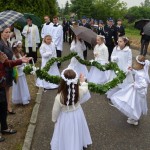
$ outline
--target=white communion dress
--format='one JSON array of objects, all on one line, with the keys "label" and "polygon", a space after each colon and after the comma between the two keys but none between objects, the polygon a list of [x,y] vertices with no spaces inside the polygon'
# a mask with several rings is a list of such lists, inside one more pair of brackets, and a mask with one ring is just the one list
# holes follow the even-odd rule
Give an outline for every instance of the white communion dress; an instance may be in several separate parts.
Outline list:
[{"label": "white communion dress", "polygon": [[[74,56],[71,60],[70,64],[69,64],[68,68],[70,68],[76,71],[79,76],[81,73],[84,74],[84,75],[87,79],[88,72],[87,67],[79,62]],[[74,39],[71,44],[71,46],[70,50],[73,52],[77,52],[78,56],[82,59],[84,59],[83,55],[83,51],[86,50],[86,45],[85,47],[84,41],[81,41],[81,43],[78,39],[75,43]]]},{"label": "white communion dress", "polygon": [[[27,82],[26,79],[25,73],[23,72],[24,64],[20,65],[15,67],[17,67],[18,74],[18,78],[17,83],[13,82],[12,91],[12,103],[15,104],[21,104],[25,105],[28,104],[31,98],[30,99],[30,95]],[[14,55],[14,59],[16,60],[16,58]],[[21,59],[21,54],[20,57]]]},{"label": "white communion dress", "polygon": [[[79,100],[74,106],[73,105],[69,106],[63,105],[61,102],[61,94],[57,94],[54,104],[52,112],[52,121],[55,122],[56,122],[55,125],[53,136],[50,145],[51,143],[51,149],[54,150],[81,150],[88,145],[92,144],[92,142],[89,130],[84,113],[80,104],[85,102]],[[87,92],[88,92],[88,84],[84,82],[79,87],[79,99]]]},{"label": "white communion dress", "polygon": [[[97,68],[93,66],[92,66],[89,72],[87,80],[89,81],[87,82],[92,82],[97,84],[101,84],[105,83],[109,80],[110,72],[111,71],[101,71]],[[97,44],[94,49],[94,55],[96,55],[95,60],[96,61],[102,65],[106,65],[104,64],[108,63],[108,49],[104,43],[100,45]]]},{"label": "white communion dress", "polygon": [[[42,57],[41,69],[45,67],[46,63],[53,57],[56,57],[56,51],[55,46],[52,42],[50,45],[48,45],[44,43],[43,43],[40,48],[40,53]],[[48,82],[44,81],[46,80],[42,80],[38,78],[37,79],[36,86],[45,88],[46,89],[54,89],[58,87],[58,86],[59,85],[55,84]],[[50,68],[48,72],[49,75],[60,76],[60,74],[57,64],[57,62],[55,62]]]},{"label": "white communion dress", "polygon": [[[128,85],[117,92],[111,96],[111,100],[115,107],[128,117],[135,120],[139,120],[142,114],[146,115],[147,113],[148,108],[147,107],[147,101],[146,97],[147,93],[148,83],[150,83],[148,72],[145,72],[145,69],[141,69],[143,70],[136,70],[134,71],[135,75],[135,82]],[[149,62],[148,60],[147,62]]]},{"label": "white communion dress", "polygon": [[[114,62],[116,62],[118,66],[121,70],[123,70],[126,75],[126,77],[123,82],[123,83],[120,84],[116,87],[112,89],[107,92],[107,97],[110,98],[111,98],[112,95],[116,92],[122,88],[123,88],[127,85],[134,82],[133,76],[130,70],[127,69],[132,66],[132,53],[130,48],[128,47],[130,46],[126,46],[123,50],[122,48],[121,50],[119,46],[116,46],[113,50],[111,57],[111,61]],[[117,76],[115,74],[114,71],[111,71],[110,77],[110,81]]]}]

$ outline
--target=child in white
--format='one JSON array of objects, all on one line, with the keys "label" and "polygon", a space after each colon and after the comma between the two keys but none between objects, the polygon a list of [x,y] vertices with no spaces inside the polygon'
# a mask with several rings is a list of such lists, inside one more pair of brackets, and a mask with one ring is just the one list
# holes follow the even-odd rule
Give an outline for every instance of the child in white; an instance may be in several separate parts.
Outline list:
[{"label": "child in white", "polygon": [[[101,64],[104,65],[107,63],[108,63],[108,49],[104,43],[105,38],[103,36],[99,35],[97,37],[97,44],[94,49],[94,50],[93,54],[94,52],[95,61],[96,61]],[[102,84],[108,81],[109,79],[109,71],[101,71],[97,68],[93,66],[92,66],[88,75],[88,79],[87,77],[88,82],[94,82],[92,83]]]},{"label": "child in white", "polygon": [[[41,69],[45,67],[46,64],[51,58],[56,57],[56,49],[54,43],[53,44],[52,39],[50,35],[46,35],[44,38],[43,42],[40,48],[40,53],[42,57]],[[39,87],[42,87],[46,89],[54,89],[58,87],[58,85],[56,84],[52,84],[54,83],[47,82],[44,80],[42,80],[38,78],[37,81],[36,85]],[[48,72],[49,75],[60,76],[60,73],[58,67],[57,68],[57,63],[55,62],[50,68]]]},{"label": "child in white", "polygon": [[[124,71],[126,73],[126,77],[123,82],[123,83],[120,84],[116,87],[112,89],[107,92],[107,97],[110,98],[111,98],[111,95],[118,91],[121,88],[123,88],[130,83],[133,83],[134,82],[132,73],[131,72],[129,69],[132,65],[132,53],[130,48],[129,47],[129,42],[128,38],[124,37],[119,37],[118,40],[118,46],[116,46],[113,50],[111,57],[111,61],[114,62],[116,62],[120,69]],[[110,81],[111,80],[115,77],[116,77],[116,76],[112,70],[110,77]]]},{"label": "child in white", "polygon": [[143,113],[145,116],[147,113],[148,108],[147,107],[147,102],[146,98],[148,85],[150,82],[148,71],[150,63],[148,60],[145,60],[144,56],[137,56],[136,58],[136,62],[133,66],[133,72],[135,75],[135,81],[124,88],[120,90],[113,95],[112,94],[111,100],[115,107],[118,109],[128,117],[129,117],[127,121],[129,124],[138,125],[138,121]]},{"label": "child in white", "polygon": [[[77,52],[78,56],[82,59],[84,59],[83,55],[83,51],[87,50],[86,49],[86,47],[84,41],[78,38],[78,36],[74,36],[74,38],[71,44],[71,46],[70,50],[73,52]],[[74,69],[78,74],[79,76],[82,72],[87,79],[88,72],[87,67],[79,62],[78,61],[74,56],[71,60],[71,61],[68,67]]]},{"label": "child in white", "polygon": [[[28,104],[31,98],[30,99],[30,95],[26,79],[26,77],[23,71],[24,65],[24,64],[20,65],[15,67],[17,67],[18,75],[18,79],[16,83],[14,82],[13,81],[12,94],[12,102],[15,104],[21,104],[25,105]],[[17,41],[13,43],[12,47],[14,54],[13,59],[20,59],[22,57],[21,54],[22,47],[22,43],[21,41]]]},{"label": "child in white", "polygon": [[92,144],[92,142],[90,134],[87,123],[85,118],[84,113],[80,104],[84,102],[79,100],[87,91],[88,93],[88,83],[86,83],[83,75],[81,73],[80,78],[80,84],[79,86],[78,79],[78,74],[73,70],[68,68],[68,69],[63,70],[62,74],[61,75],[62,79],[59,87],[57,96],[56,96],[52,112],[52,121],[55,122],[55,126],[53,136],[51,142],[51,149],[54,150],[82,150],[84,146],[86,149],[88,145]]}]

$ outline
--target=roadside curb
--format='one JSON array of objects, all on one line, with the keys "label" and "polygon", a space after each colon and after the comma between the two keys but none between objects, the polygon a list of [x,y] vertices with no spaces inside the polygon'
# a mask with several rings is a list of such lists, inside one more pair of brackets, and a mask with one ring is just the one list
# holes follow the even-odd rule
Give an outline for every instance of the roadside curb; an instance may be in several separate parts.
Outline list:
[{"label": "roadside curb", "polygon": [[39,88],[35,102],[36,102],[33,108],[32,114],[31,115],[30,122],[28,126],[28,127],[24,141],[24,143],[22,149],[23,150],[29,150],[31,149],[31,145],[34,133],[36,126],[37,119],[39,110],[40,102],[41,104],[41,99],[43,91],[43,88]]}]

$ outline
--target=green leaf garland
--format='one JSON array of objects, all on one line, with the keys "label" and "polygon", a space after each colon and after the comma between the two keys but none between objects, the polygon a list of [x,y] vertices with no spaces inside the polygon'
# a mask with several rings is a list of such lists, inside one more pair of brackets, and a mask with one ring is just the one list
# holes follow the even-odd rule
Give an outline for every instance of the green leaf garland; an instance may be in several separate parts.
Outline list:
[{"label": "green leaf garland", "polygon": [[[109,90],[115,87],[119,84],[123,82],[123,81],[126,77],[125,73],[121,70],[120,69],[116,63],[112,62],[108,63],[109,64],[102,65],[96,61],[91,62],[86,60],[81,59],[78,55],[77,57],[77,53],[73,52],[68,55],[61,58],[53,58],[48,61],[46,65],[43,69],[40,69],[36,70],[36,74],[38,78],[43,79],[48,82],[58,84],[60,83],[61,77],[57,76],[53,76],[48,74],[48,72],[50,68],[54,62],[63,62],[68,60],[74,57],[82,64],[86,65],[87,66],[92,66],[96,67],[100,70],[103,71],[110,70],[114,70],[114,71],[117,76],[116,78],[115,78],[111,81],[104,84],[97,84],[90,82],[88,84],[89,89],[92,93],[93,92],[101,94],[104,94]],[[24,71],[26,74],[30,74],[32,70],[33,72],[32,65],[31,65],[24,67]]]}]

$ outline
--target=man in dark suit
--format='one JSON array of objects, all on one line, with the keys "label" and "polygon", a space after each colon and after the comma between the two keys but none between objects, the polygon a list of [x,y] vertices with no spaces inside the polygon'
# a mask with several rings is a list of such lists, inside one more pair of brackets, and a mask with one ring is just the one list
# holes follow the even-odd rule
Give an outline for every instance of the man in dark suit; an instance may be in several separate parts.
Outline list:
[{"label": "man in dark suit", "polygon": [[68,22],[64,17],[62,25],[63,27],[63,40],[64,42],[68,42],[68,38],[69,24]]},{"label": "man in dark suit", "polygon": [[104,24],[102,20],[99,20],[99,26],[98,24],[97,34],[100,35],[104,35]]},{"label": "man in dark suit", "polygon": [[120,19],[118,19],[117,23],[117,27],[116,25],[117,29],[118,37],[124,36],[125,34],[125,30],[122,24],[122,20]]},{"label": "man in dark suit", "polygon": [[104,33],[106,44],[107,48],[108,46],[109,58],[109,62],[111,58],[111,54],[113,50],[113,49],[115,46],[116,45],[117,45],[118,36],[117,33],[117,29],[115,25],[114,26],[114,22],[112,18],[108,18],[107,21],[107,23],[104,27]]},{"label": "man in dark suit", "polygon": [[[79,23],[79,26],[83,26],[87,28],[91,29],[91,27],[89,23],[87,23],[87,22],[86,18],[87,20],[86,16],[83,16],[82,19],[82,23]],[[87,59],[87,52],[87,48],[91,49],[91,45],[89,43],[85,42],[86,48],[86,49],[83,53],[84,57],[84,59]]]}]

